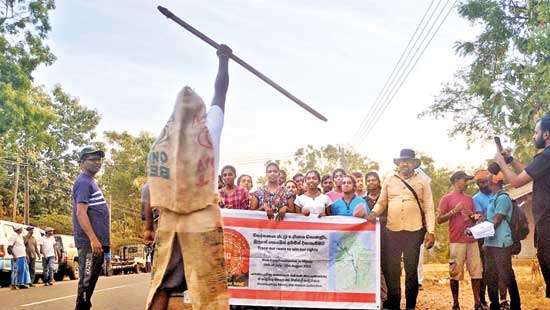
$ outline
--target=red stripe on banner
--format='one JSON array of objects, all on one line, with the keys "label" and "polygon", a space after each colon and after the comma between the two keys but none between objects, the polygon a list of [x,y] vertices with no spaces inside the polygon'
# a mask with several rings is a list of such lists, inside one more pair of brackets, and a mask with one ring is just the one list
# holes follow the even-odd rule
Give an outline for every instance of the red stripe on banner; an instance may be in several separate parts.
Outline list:
[{"label": "red stripe on banner", "polygon": [[223,217],[223,222],[224,226],[230,226],[247,228],[266,229],[300,230],[314,230],[337,231],[375,231],[375,225],[369,222],[354,224],[328,223],[310,222],[282,221],[243,218],[227,217]]},{"label": "red stripe on banner", "polygon": [[311,292],[289,291],[275,291],[261,290],[235,289],[229,288],[230,298],[249,299],[278,300],[307,301],[318,302],[346,302],[369,303],[376,303],[376,295],[372,293],[346,293],[324,292]]}]

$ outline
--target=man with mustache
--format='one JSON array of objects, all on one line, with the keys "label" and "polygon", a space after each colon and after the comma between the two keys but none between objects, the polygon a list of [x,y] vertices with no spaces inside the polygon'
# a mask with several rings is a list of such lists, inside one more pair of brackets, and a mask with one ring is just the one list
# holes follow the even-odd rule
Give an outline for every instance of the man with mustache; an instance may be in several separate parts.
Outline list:
[{"label": "man with mustache", "polygon": [[393,160],[398,168],[398,173],[390,176],[384,181],[378,201],[368,217],[369,221],[373,222],[387,209],[387,221],[384,240],[385,246],[385,252],[382,258],[383,268],[388,289],[388,299],[384,304],[384,308],[393,309],[400,309],[401,291],[400,287],[401,265],[401,256],[403,255],[406,277],[405,283],[406,291],[406,309],[415,309],[419,288],[417,268],[419,260],[420,247],[423,242],[426,248],[430,249],[435,241],[434,231],[435,227],[435,216],[432,192],[428,179],[415,171],[420,165],[420,160],[415,156],[415,152],[410,149],[402,149],[399,157]]},{"label": "man with mustache", "polygon": [[109,208],[102,192],[93,177],[101,170],[102,162],[105,156],[104,152],[92,147],[86,147],[81,150],[79,160],[81,172],[74,184],[73,189],[73,201],[72,218],[75,244],[78,250],[80,279],[79,279],[76,303],[76,310],[91,308],[91,299],[97,281],[101,271],[105,253],[109,252],[110,248],[110,215]]}]

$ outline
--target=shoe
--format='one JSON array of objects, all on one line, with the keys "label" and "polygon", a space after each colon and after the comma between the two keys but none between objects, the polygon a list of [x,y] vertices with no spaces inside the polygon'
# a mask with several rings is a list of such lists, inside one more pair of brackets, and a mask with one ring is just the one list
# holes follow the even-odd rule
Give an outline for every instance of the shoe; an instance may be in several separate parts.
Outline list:
[{"label": "shoe", "polygon": [[11,285],[11,290],[18,290],[19,288],[15,285]]},{"label": "shoe", "polygon": [[505,300],[501,302],[500,305],[500,309],[503,310],[509,310],[511,309],[509,304],[507,300]]},{"label": "shoe", "polygon": [[52,286],[54,285],[53,282],[49,282],[49,285]]},{"label": "shoe", "polygon": [[21,285],[20,284],[19,289],[28,289],[29,287],[25,285]]}]

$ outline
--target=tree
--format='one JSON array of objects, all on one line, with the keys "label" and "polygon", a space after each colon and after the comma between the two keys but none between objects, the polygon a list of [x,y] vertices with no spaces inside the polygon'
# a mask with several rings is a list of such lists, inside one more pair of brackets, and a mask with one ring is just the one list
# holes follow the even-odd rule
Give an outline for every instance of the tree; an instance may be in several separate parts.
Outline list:
[{"label": "tree", "polygon": [[148,133],[140,133],[137,137],[125,132],[119,133],[112,131],[107,131],[105,134],[109,159],[105,162],[103,172],[99,180],[105,196],[108,200],[112,211],[112,225],[113,247],[117,247],[125,243],[140,242],[141,231],[140,202],[140,196],[141,187],[146,183],[146,163],[148,154],[151,147],[155,140],[154,136]]},{"label": "tree", "polygon": [[[22,169],[28,168],[31,182],[30,193],[31,216],[49,213],[69,214],[72,181],[78,172],[76,161],[76,150],[86,144],[90,144],[95,137],[94,131],[99,121],[99,114],[80,105],[79,101],[63,91],[60,85],[56,85],[50,95],[44,88],[33,84],[32,74],[39,65],[51,65],[56,58],[44,42],[51,28],[49,22],[49,14],[55,7],[53,0],[0,0],[0,177],[0,206],[4,209],[0,213],[7,214],[6,209],[13,199],[12,188],[23,184],[24,178],[20,178],[19,184],[13,184],[18,161]],[[18,200],[22,200],[22,191],[19,191]]]},{"label": "tree", "polygon": [[378,170],[379,166],[377,162],[372,161],[367,157],[357,152],[352,147],[344,147],[328,144],[328,145],[316,148],[311,145],[299,149],[294,153],[293,164],[300,173],[305,173],[310,170],[315,169],[319,171],[322,175],[326,174],[330,174],[337,168],[345,168],[348,173],[357,171],[365,173],[369,171]]},{"label": "tree", "polygon": [[[304,174],[311,170],[317,170],[321,175],[330,174],[337,168],[345,168],[348,173],[357,172],[367,173],[369,171],[377,171],[379,167],[378,163],[372,161],[367,157],[357,152],[352,147],[345,147],[328,144],[317,148],[311,145],[297,149],[294,154],[292,160],[283,161],[275,160],[266,162],[265,165],[271,162],[277,163],[281,168],[287,172],[288,178],[286,179],[291,179],[294,174],[299,173]],[[261,176],[256,180],[257,186],[264,186],[266,181],[265,176]]]},{"label": "tree", "polygon": [[531,155],[529,145],[536,120],[550,110],[550,60],[548,56],[550,52],[550,2],[542,0],[470,0],[459,3],[459,15],[482,28],[481,32],[474,41],[460,41],[455,44],[456,52],[462,56],[474,59],[469,66],[458,71],[454,80],[444,86],[435,103],[419,116],[424,117],[429,115],[438,118],[451,116],[454,124],[450,131],[451,136],[462,134],[466,136],[469,142],[490,138],[495,135],[507,135],[515,143],[521,158]]}]

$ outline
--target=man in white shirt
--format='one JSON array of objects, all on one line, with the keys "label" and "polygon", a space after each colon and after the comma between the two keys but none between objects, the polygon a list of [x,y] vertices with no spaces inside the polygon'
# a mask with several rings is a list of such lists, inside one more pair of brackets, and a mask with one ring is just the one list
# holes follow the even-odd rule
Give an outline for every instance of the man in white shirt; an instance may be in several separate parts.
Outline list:
[{"label": "man in white shirt", "polygon": [[8,242],[8,251],[13,257],[12,263],[11,286],[11,290],[20,289],[27,289],[31,283],[29,271],[26,256],[26,249],[23,238],[22,234],[23,228],[17,225],[13,227],[15,233],[10,238]]},{"label": "man in white shirt", "polygon": [[41,253],[43,257],[43,280],[45,286],[49,286],[53,285],[53,281],[54,265],[56,255],[55,246],[56,241],[53,235],[54,229],[48,226],[45,230],[46,235],[42,238],[40,243],[41,245]]}]

